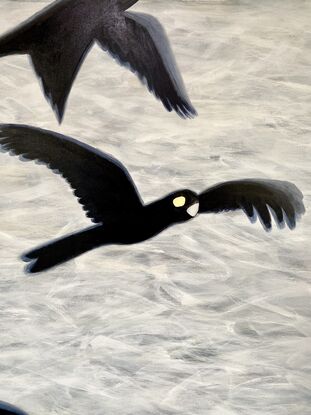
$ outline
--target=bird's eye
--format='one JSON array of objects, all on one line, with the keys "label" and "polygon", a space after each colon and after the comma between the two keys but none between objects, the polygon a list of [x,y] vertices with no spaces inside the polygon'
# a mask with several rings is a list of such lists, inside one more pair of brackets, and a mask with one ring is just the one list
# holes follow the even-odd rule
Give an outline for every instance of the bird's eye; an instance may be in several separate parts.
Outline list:
[{"label": "bird's eye", "polygon": [[176,197],[173,201],[174,206],[178,208],[179,207],[183,207],[185,205],[186,201],[185,197],[183,196],[178,196],[180,197]]}]

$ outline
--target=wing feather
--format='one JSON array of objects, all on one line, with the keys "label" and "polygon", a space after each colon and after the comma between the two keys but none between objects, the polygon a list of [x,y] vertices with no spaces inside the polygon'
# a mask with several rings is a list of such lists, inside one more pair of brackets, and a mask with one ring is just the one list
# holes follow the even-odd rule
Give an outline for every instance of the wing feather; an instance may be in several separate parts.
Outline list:
[{"label": "wing feather", "polygon": [[184,118],[192,118],[197,114],[186,93],[183,81],[169,43],[168,39],[162,26],[157,19],[147,14],[139,13],[125,12],[123,16],[118,18],[109,28],[103,28],[97,33],[96,38],[101,47],[115,58],[119,64],[127,67],[134,72],[141,81],[146,84],[150,92],[153,92],[156,97],[161,100],[165,108],[169,111],[175,110],[178,115]]},{"label": "wing feather", "polygon": [[304,214],[305,210],[303,202],[303,196],[299,189],[293,184],[285,181],[253,179],[244,179],[246,180],[231,181],[218,184],[200,194],[200,213],[217,213],[225,211],[232,211],[242,209],[251,220],[256,217],[255,212],[256,212],[265,230],[270,230],[272,226],[271,212],[277,224],[282,227],[285,221],[290,230],[295,228],[297,219]]},{"label": "wing feather", "polygon": [[142,207],[142,202],[134,183],[125,167],[114,158],[74,139],[49,131],[27,126],[17,125],[0,125],[0,148],[5,152],[22,157],[22,160],[31,160],[43,163],[54,172],[59,173],[65,178],[73,189],[75,194],[86,213],[87,217],[91,218],[94,223],[104,222],[110,218]]}]

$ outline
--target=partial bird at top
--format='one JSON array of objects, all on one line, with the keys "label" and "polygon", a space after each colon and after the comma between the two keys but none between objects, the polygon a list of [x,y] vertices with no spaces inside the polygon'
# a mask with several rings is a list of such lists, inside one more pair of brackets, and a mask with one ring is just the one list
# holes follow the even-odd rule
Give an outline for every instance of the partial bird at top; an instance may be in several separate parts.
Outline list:
[{"label": "partial bird at top", "polygon": [[45,95],[54,110],[59,122],[63,119],[67,99],[76,76],[89,50],[95,42],[122,65],[128,67],[148,88],[160,100],[168,111],[174,111],[183,118],[192,118],[197,114],[188,97],[185,88],[166,35],[162,26],[156,18],[147,14],[129,12],[125,11],[139,0],[57,0],[27,20],[15,29],[0,37],[0,57],[15,54],[29,54],[35,71],[41,80]]}]

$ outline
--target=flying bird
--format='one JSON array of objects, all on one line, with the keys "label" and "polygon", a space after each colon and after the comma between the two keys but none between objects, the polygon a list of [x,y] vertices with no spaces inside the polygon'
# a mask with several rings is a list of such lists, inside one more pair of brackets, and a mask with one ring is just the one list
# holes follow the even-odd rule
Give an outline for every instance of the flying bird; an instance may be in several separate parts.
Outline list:
[{"label": "flying bird", "polygon": [[0,414],[3,415],[27,415],[24,411],[14,406],[4,402],[0,401]]},{"label": "flying bird", "polygon": [[196,112],[189,99],[163,27],[156,18],[147,14],[125,11],[139,0],[57,0],[0,38],[0,57],[16,54],[26,54],[30,55],[34,70],[42,82],[43,92],[50,103],[60,123],[64,115],[66,102],[78,71],[92,45],[96,43],[105,51],[109,53],[118,63],[129,68],[148,88],[160,100],[168,111],[174,111],[183,118],[191,118],[195,116]]},{"label": "flying bird", "polygon": [[43,271],[102,245],[113,244],[135,244],[153,237],[173,225],[185,222],[193,218],[199,213],[216,213],[241,209],[252,221],[258,216],[265,230],[271,230],[273,218],[280,227],[287,225],[291,229],[295,228],[297,219],[304,213],[303,195],[294,184],[285,181],[252,179],[239,180],[216,184],[199,194],[187,189],[179,190],[148,204],[144,204],[132,179],[125,167],[118,161],[109,155],[76,140],[50,131],[23,125],[0,125],[0,150],[19,156],[21,160],[33,160],[47,165],[52,171],[60,174],[67,180],[87,215],[95,224],[75,233],[50,242],[25,254],[23,258],[28,264],[26,271],[32,273]]}]

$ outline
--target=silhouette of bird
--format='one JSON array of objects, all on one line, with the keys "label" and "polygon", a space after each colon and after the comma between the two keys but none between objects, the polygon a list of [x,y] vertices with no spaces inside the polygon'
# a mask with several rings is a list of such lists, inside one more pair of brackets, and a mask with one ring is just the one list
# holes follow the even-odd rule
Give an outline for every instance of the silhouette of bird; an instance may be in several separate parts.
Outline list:
[{"label": "silhouette of bird", "polygon": [[13,30],[0,37],[0,57],[15,54],[29,54],[31,58],[35,72],[41,80],[45,95],[60,122],[63,118],[66,102],[75,78],[89,50],[95,42],[121,64],[129,68],[162,102],[165,108],[169,111],[173,110],[183,118],[196,116],[196,112],[188,97],[167,38],[163,28],[157,19],[147,14],[129,12],[125,11],[139,0],[57,0],[42,10]]},{"label": "silhouette of bird", "polygon": [[27,415],[25,412],[18,408],[14,406],[7,403],[3,402],[0,401],[0,414],[3,415]]},{"label": "silhouette of bird", "polygon": [[40,272],[102,245],[113,244],[135,244],[153,237],[172,225],[188,221],[199,213],[214,213],[242,209],[251,220],[258,216],[265,230],[270,230],[272,226],[271,213],[280,228],[286,224],[291,230],[295,227],[297,219],[304,213],[303,196],[296,186],[288,182],[273,180],[250,179],[231,181],[215,185],[199,194],[187,189],[174,192],[149,204],[144,204],[133,181],[125,167],[118,161],[110,156],[76,140],[53,132],[23,125],[0,125],[0,147],[3,151],[20,156],[21,160],[36,160],[63,176],[73,189],[75,195],[88,216],[96,225],[53,241],[26,254],[23,259],[30,262],[26,270],[31,273]]}]

